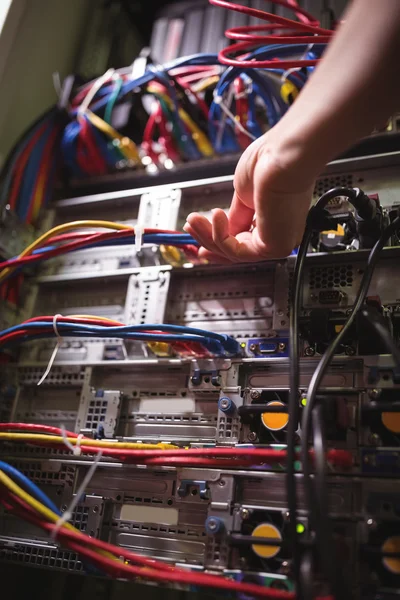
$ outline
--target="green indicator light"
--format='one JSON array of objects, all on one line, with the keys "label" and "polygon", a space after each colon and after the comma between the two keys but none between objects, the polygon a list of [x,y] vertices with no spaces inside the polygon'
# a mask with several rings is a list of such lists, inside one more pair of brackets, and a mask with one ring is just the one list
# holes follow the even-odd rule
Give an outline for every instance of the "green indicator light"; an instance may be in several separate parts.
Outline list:
[{"label": "green indicator light", "polygon": [[243,342],[239,345],[243,348],[247,347],[246,346],[246,343],[244,342]]},{"label": "green indicator light", "polygon": [[307,400],[306,398],[302,398],[301,400],[301,404],[302,406],[306,406],[307,404]]},{"label": "green indicator light", "polygon": [[299,461],[295,461],[294,464],[294,468],[296,472],[301,471],[301,462]]},{"label": "green indicator light", "polygon": [[296,526],[296,530],[298,534],[303,534],[305,530],[305,526],[301,523],[298,523]]}]

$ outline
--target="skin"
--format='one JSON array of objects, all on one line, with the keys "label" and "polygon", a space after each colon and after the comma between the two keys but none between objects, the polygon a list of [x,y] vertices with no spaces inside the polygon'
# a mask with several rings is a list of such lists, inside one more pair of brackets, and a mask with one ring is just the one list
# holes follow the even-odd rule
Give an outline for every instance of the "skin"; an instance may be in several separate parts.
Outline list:
[{"label": "skin", "polygon": [[221,263],[251,262],[287,256],[301,240],[316,178],[328,162],[388,119],[392,114],[400,109],[400,79],[397,72],[400,55],[400,0],[354,0],[319,65],[293,105],[275,127],[251,144],[240,158],[234,174],[234,192],[228,216],[219,208],[213,209],[211,221],[196,212],[189,215],[184,230],[194,236],[202,246],[200,256],[208,260]]}]

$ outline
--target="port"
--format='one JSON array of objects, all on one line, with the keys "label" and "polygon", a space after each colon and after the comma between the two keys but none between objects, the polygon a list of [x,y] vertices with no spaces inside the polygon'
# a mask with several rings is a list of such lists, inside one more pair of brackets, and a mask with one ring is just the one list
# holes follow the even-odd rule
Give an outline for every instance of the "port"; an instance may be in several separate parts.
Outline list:
[{"label": "port", "polygon": [[267,354],[274,353],[278,351],[278,344],[279,343],[270,341],[271,342],[260,342],[258,345],[258,352],[261,354]]},{"label": "port", "polygon": [[320,304],[327,305],[336,305],[340,303],[343,298],[343,292],[336,290],[321,290],[318,295],[318,300]]},{"label": "port", "polygon": [[254,339],[250,339],[247,343],[247,350],[250,356],[262,357],[265,356],[288,356],[288,338],[256,338]]}]

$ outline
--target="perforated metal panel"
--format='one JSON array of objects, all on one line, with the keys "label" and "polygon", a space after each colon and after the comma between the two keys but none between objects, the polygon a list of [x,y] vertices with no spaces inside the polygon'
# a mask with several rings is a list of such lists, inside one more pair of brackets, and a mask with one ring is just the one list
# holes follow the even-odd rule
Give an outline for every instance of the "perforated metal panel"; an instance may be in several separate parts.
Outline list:
[{"label": "perforated metal panel", "polygon": [[310,289],[326,289],[336,287],[346,288],[347,287],[352,287],[354,280],[354,270],[352,264],[348,264],[344,265],[336,265],[320,267],[310,267],[309,284]]}]

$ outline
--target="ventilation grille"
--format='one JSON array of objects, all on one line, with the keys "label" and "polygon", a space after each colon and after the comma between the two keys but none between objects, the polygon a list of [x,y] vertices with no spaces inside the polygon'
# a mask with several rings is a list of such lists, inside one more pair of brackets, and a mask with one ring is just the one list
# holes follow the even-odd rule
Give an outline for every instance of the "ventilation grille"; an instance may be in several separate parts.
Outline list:
[{"label": "ventilation grille", "polygon": [[226,544],[222,544],[215,536],[209,536],[207,541],[206,556],[206,560],[207,564],[220,565],[224,565],[227,561],[228,553]]},{"label": "ventilation grille", "polygon": [[62,569],[73,571],[82,571],[83,568],[77,554],[69,551],[61,551],[54,549],[43,548],[19,544],[11,548],[0,548],[0,560],[4,560],[21,563],[27,563],[32,565]]},{"label": "ventilation grille", "polygon": [[92,429],[96,430],[101,422],[105,421],[108,403],[108,401],[103,399],[92,399],[89,404],[85,427],[88,429]]},{"label": "ventilation grille", "polygon": [[72,482],[75,471],[75,467],[63,465],[59,471],[44,471],[42,468],[42,463],[38,462],[13,462],[13,465],[20,471],[30,479],[39,484],[49,484],[58,485],[63,482]]},{"label": "ventilation grille", "polygon": [[[313,196],[314,199],[318,199],[321,195],[333,188],[340,186],[349,187],[353,187],[353,176],[350,174],[343,174],[329,177],[325,177],[317,180],[316,185],[314,189]],[[328,205],[336,205],[341,203],[340,198],[336,198],[331,200]]]},{"label": "ventilation grille", "polygon": [[233,418],[229,417],[221,416],[219,420],[218,429],[218,439],[225,438],[233,438],[237,439],[239,435],[240,425],[240,418]]},{"label": "ventilation grille", "polygon": [[71,457],[71,453],[67,450],[59,450],[50,448],[42,447],[37,447],[20,444],[8,443],[5,445],[0,445],[0,454],[4,454],[16,456],[37,456],[49,458],[54,456],[61,457]]},{"label": "ventilation grille", "polygon": [[185,537],[198,538],[205,537],[206,533],[202,530],[195,530],[189,527],[172,527],[165,525],[152,524],[152,525],[133,523],[125,521],[118,521],[113,523],[112,527],[120,530],[133,532],[137,533],[142,532],[150,532],[169,535],[180,535]]},{"label": "ventilation grille", "polygon": [[176,414],[139,414],[135,413],[128,416],[127,418],[129,421],[144,422],[171,423],[182,423],[194,425],[207,423],[210,424],[215,424],[217,421],[217,416],[212,416],[214,415],[207,416],[199,414],[186,415]]},{"label": "ventilation grille", "polygon": [[[53,366],[47,377],[41,386],[57,385],[68,386],[75,386],[83,384],[85,371],[82,368],[80,371],[68,372],[60,367]],[[20,367],[18,370],[18,377],[21,385],[36,385],[37,383],[43,375],[44,367]]]},{"label": "ventilation grille", "polygon": [[79,531],[85,532],[87,528],[89,516],[89,507],[85,506],[77,506],[73,514],[72,519],[72,523]]},{"label": "ventilation grille", "polygon": [[310,289],[328,289],[336,287],[351,287],[353,284],[353,266],[348,264],[349,265],[341,265],[318,267],[311,267],[309,274],[309,285]]}]

